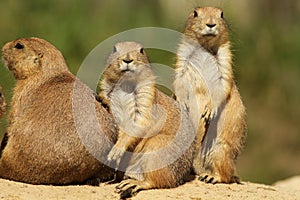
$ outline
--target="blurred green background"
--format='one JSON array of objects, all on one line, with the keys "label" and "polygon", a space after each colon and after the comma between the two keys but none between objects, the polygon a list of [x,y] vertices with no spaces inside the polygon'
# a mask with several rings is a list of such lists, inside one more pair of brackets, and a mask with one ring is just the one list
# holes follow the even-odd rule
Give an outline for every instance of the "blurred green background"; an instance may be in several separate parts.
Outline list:
[{"label": "blurred green background", "polygon": [[[162,27],[182,31],[187,17],[194,7],[208,5],[220,7],[224,10],[225,16],[231,28],[231,38],[233,45],[235,77],[248,112],[248,136],[245,149],[238,161],[238,173],[244,181],[252,181],[269,184],[281,179],[300,174],[300,42],[300,0],[263,0],[259,1],[245,0],[241,1],[237,0],[220,1],[212,0],[201,1],[189,0],[89,0],[82,1],[72,0],[13,0],[0,2],[0,44],[3,45],[7,42],[17,38],[34,36],[43,38],[49,41],[62,51],[72,72],[76,74],[81,63],[92,49],[102,41],[115,34],[132,28],[149,26]],[[1,62],[0,71],[0,83],[8,100],[10,100],[14,83],[14,78]],[[150,51],[150,60],[163,63],[174,64],[174,58]],[[0,133],[5,132],[6,119],[2,119]]]}]

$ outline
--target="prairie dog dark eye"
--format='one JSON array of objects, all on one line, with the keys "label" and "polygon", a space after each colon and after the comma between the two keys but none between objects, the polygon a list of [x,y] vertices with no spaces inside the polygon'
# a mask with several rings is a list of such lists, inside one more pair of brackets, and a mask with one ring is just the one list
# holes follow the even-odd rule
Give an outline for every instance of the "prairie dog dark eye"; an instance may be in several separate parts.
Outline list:
[{"label": "prairie dog dark eye", "polygon": [[24,47],[24,45],[20,43],[17,43],[15,46],[16,49],[23,49]]},{"label": "prairie dog dark eye", "polygon": [[221,18],[225,17],[223,16],[223,12],[221,12]]},{"label": "prairie dog dark eye", "polygon": [[141,54],[144,54],[144,48],[141,48],[140,51]]},{"label": "prairie dog dark eye", "polygon": [[198,17],[198,15],[197,11],[194,11],[194,17]]}]

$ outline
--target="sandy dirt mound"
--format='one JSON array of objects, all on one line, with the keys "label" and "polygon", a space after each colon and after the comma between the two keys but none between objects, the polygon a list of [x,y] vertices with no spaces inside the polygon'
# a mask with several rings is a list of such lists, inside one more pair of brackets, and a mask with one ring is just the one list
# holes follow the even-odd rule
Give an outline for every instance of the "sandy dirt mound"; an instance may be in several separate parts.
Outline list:
[{"label": "sandy dirt mound", "polygon": [[281,190],[283,190],[292,193],[292,194],[295,193],[299,200],[300,198],[300,176],[296,176],[285,180],[279,181],[274,184],[275,187]]},{"label": "sandy dirt mound", "polygon": [[[300,176],[294,178],[279,182],[272,186],[247,182],[243,182],[242,184],[218,184],[214,185],[201,183],[200,181],[194,180],[183,185],[177,188],[142,191],[132,198],[132,200],[153,199],[157,200],[162,199],[182,199],[203,200],[226,199],[230,200],[251,199],[269,199],[278,200],[276,199],[293,200],[300,199]],[[119,199],[119,195],[114,192],[115,184],[110,185],[102,184],[98,187],[88,186],[56,186],[34,185],[27,184],[0,179],[0,199],[12,199],[10,200],[25,199],[31,200],[38,199],[86,199],[84,200],[93,199]]]}]

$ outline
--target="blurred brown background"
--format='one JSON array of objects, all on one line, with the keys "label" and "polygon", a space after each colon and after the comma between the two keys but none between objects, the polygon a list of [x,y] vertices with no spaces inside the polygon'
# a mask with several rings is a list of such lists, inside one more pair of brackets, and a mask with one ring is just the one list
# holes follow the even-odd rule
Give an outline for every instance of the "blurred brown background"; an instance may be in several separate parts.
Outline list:
[{"label": "blurred brown background", "polygon": [[[300,0],[265,0],[257,1],[245,0],[241,1],[237,0],[220,1],[212,0],[201,1],[183,0],[94,0],[79,1],[75,0],[54,0],[50,1],[42,0],[14,0],[12,1],[0,1],[0,45],[20,37],[38,36],[49,41],[62,51],[69,65],[71,71],[75,74],[83,60],[94,47],[102,41],[122,31],[138,27],[145,27],[149,26],[170,28],[175,30],[182,31],[188,14],[197,6],[215,6],[223,9],[225,17],[230,25],[234,57],[234,69],[236,80],[248,112],[248,136],[245,149],[238,161],[238,172],[244,181],[254,181],[262,183],[272,183],[277,180],[292,176],[300,173],[300,108],[299,104],[300,96]],[[4,89],[4,93],[10,101],[14,82],[14,78],[1,62],[0,71],[0,83]],[[173,57],[164,61],[165,57],[157,53],[150,53],[150,59],[166,62],[171,66],[174,61]],[[0,133],[4,133],[7,119],[2,119]]]}]

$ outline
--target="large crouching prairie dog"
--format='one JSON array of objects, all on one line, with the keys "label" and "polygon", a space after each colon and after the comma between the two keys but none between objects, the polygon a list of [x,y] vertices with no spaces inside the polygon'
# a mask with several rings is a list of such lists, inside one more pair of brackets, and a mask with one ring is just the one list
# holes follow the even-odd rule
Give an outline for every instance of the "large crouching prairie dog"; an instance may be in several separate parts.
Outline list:
[{"label": "large crouching prairie dog", "polygon": [[[110,114],[96,101],[93,92],[73,75],[69,71],[61,52],[48,42],[38,38],[22,38],[5,44],[2,49],[3,60],[5,64],[15,77],[16,83],[13,93],[5,146],[0,161],[0,177],[12,180],[35,184],[63,184],[84,183],[94,180],[105,180],[113,176],[113,171],[98,160],[105,158],[115,140],[116,127]],[[89,111],[94,108],[94,115]],[[98,154],[97,160],[93,155]]]},{"label": "large crouching prairie dog", "polygon": [[[121,197],[128,197],[142,190],[157,188],[172,188],[184,183],[186,177],[189,175],[192,168],[192,159],[194,155],[194,149],[195,145],[194,141],[195,135],[193,131],[193,127],[189,120],[186,110],[180,108],[179,104],[171,98],[158,90],[155,86],[155,77],[153,73],[145,51],[141,44],[134,42],[123,42],[115,44],[113,51],[109,57],[107,63],[107,67],[103,74],[100,86],[102,90],[100,94],[101,99],[108,104],[113,115],[119,127],[118,139],[108,156],[109,160],[117,162],[117,169],[124,170],[130,179],[124,180],[116,187],[121,194]],[[122,166],[122,159],[128,160],[128,165]]]},{"label": "large crouching prairie dog", "polygon": [[[229,33],[228,26],[223,16],[223,10],[212,7],[198,7],[189,15],[183,37],[177,52],[176,73],[174,83],[174,89],[177,100],[182,104],[188,107],[191,118],[195,127],[198,127],[197,138],[197,154],[194,160],[194,170],[200,176],[200,180],[210,183],[217,183],[221,182],[226,183],[239,182],[235,168],[235,162],[242,149],[246,136],[246,111],[235,83],[232,68],[232,56],[230,48]],[[203,132],[203,126],[206,127],[206,132]],[[206,121],[205,125],[202,121]]]}]

